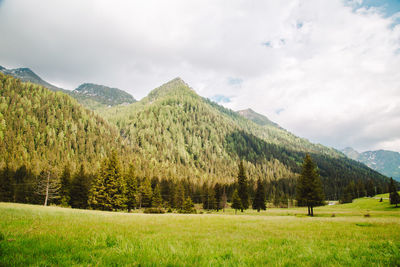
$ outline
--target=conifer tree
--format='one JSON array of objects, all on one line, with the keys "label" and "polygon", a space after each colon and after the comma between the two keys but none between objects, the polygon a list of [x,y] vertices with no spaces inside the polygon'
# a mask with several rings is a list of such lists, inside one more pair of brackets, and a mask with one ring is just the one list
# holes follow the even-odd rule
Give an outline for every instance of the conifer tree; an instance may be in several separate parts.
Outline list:
[{"label": "conifer tree", "polygon": [[1,173],[0,179],[0,201],[7,202],[11,202],[12,200],[12,190],[13,192],[12,185],[12,172],[8,165],[6,165],[6,166]]},{"label": "conifer tree", "polygon": [[257,186],[254,200],[252,206],[252,208],[260,212],[261,208],[263,210],[266,210],[266,206],[265,201],[266,201],[265,190],[260,178],[257,181]]},{"label": "conifer tree", "polygon": [[100,170],[93,180],[89,193],[88,203],[91,208],[94,209],[106,210],[106,192],[105,181],[107,164],[108,160],[104,159],[101,164]]},{"label": "conifer tree", "polygon": [[140,194],[140,207],[151,207],[152,205],[152,201],[153,193],[151,185],[150,179],[146,178],[141,184],[139,188]]},{"label": "conifer tree", "polygon": [[313,162],[309,154],[306,154],[302,167],[302,171],[297,183],[297,192],[296,196],[299,206],[308,206],[308,215],[313,217],[313,207],[315,206],[322,205],[324,197],[321,180],[318,173],[316,166]]},{"label": "conifer tree", "polygon": [[214,187],[215,204],[215,208],[218,212],[219,210],[220,208],[221,210],[221,203],[223,191],[221,185],[218,183],[216,183]]},{"label": "conifer tree", "polygon": [[232,196],[232,203],[231,207],[234,209],[235,209],[235,214],[236,214],[238,209],[241,209],[241,211],[243,207],[242,206],[242,202],[239,196],[238,191],[236,188]]},{"label": "conifer tree", "polygon": [[156,207],[158,208],[162,207],[163,201],[161,194],[161,191],[160,186],[161,185],[157,184],[154,190],[152,200],[152,207]]},{"label": "conifer tree", "polygon": [[211,188],[206,184],[204,184],[203,189],[203,209],[211,210],[215,208],[216,204],[215,206],[216,201],[215,199],[214,190]]},{"label": "conifer tree", "polygon": [[397,205],[395,206],[397,209],[399,202],[400,204],[400,197],[397,191],[396,187],[394,183],[393,178],[390,178],[390,184],[389,188],[390,194],[390,204],[393,205]]},{"label": "conifer tree", "polygon": [[133,164],[130,164],[128,170],[125,180],[126,180],[127,192],[126,190],[127,206],[128,212],[129,212],[134,208],[137,206],[136,197],[137,199],[138,187],[138,182],[136,177],[134,168]]},{"label": "conifer tree", "polygon": [[244,168],[243,161],[241,161],[239,165],[238,180],[238,193],[239,197],[241,200],[241,212],[243,212],[243,210],[248,208],[249,206],[248,187],[248,183]]},{"label": "conifer tree", "polygon": [[192,213],[196,210],[194,210],[194,205],[191,198],[188,196],[185,200],[183,204],[183,208],[182,209],[183,213]]},{"label": "conifer tree", "polygon": [[87,208],[88,200],[88,190],[89,192],[88,183],[88,177],[86,173],[84,164],[81,164],[79,171],[76,173],[72,181],[70,191],[70,199],[69,203],[72,208],[78,208],[82,209]]},{"label": "conifer tree", "polygon": [[175,188],[174,201],[174,205],[176,209],[181,210],[183,208],[183,204],[185,199],[185,192],[182,183],[178,183],[177,187]]},{"label": "conifer tree", "polygon": [[66,164],[62,173],[60,180],[60,202],[62,206],[67,206],[70,201],[71,180],[71,171],[69,165],[70,164]]}]

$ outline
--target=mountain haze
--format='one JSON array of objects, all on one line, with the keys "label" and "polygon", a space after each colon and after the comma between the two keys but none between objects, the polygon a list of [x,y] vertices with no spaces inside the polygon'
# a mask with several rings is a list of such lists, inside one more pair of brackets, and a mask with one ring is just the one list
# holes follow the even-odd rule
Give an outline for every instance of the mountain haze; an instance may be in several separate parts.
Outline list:
[{"label": "mountain haze", "polygon": [[363,163],[369,167],[389,177],[391,177],[400,182],[400,153],[398,152],[390,151],[386,150],[368,151],[360,153],[353,149],[348,147],[342,150],[343,153],[350,158],[358,161]]}]

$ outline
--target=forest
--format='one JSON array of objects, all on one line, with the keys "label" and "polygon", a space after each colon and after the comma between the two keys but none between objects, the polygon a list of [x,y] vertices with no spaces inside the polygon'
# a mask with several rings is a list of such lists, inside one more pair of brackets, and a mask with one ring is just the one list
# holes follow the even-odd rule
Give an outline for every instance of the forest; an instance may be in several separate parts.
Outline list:
[{"label": "forest", "polygon": [[[284,207],[292,204],[296,194],[296,183],[301,170],[301,165],[306,153],[310,154],[318,167],[326,199],[335,200],[343,198],[347,186],[355,184],[354,197],[388,192],[388,178],[330,148],[313,144],[290,133],[275,124],[260,125],[232,111],[199,96],[180,79],[175,79],[154,90],[146,98],[132,104],[91,111],[63,92],[53,92],[42,86],[24,82],[0,73],[0,201],[43,204],[47,195],[47,203],[73,207],[112,210],[159,207],[183,210],[184,206],[191,207],[193,203],[203,203],[204,209],[219,209],[232,200],[236,188],[239,167],[242,163],[246,172],[250,204],[256,197],[258,188],[262,188],[266,201],[271,205]],[[103,200],[111,197],[105,194],[105,184],[112,184],[112,198],[117,202],[111,205]]]}]

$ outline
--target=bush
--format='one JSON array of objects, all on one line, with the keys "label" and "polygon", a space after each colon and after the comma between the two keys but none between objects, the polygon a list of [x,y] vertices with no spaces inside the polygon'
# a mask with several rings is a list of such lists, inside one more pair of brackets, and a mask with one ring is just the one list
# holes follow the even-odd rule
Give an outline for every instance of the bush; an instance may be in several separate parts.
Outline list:
[{"label": "bush", "polygon": [[165,213],[165,210],[161,208],[152,207],[150,208],[143,209],[145,210],[142,212],[147,213],[157,214],[161,214]]}]

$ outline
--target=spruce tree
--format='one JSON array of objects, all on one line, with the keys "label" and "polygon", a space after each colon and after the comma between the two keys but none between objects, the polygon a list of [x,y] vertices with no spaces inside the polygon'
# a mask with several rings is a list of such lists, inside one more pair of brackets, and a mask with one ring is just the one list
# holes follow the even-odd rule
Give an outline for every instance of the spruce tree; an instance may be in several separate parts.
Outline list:
[{"label": "spruce tree", "polygon": [[108,159],[104,159],[101,165],[100,169],[98,173],[94,178],[89,192],[88,203],[90,207],[90,208],[95,209],[106,210],[106,190],[105,183],[106,171]]},{"label": "spruce tree", "polygon": [[183,208],[183,204],[185,199],[185,192],[182,183],[178,183],[178,184],[174,191],[174,207],[179,210],[181,210]]},{"label": "spruce tree", "polygon": [[136,198],[138,191],[138,184],[133,164],[130,164],[126,176],[125,181],[126,179],[126,189],[127,189],[126,193],[127,203],[126,201],[128,212],[129,212],[134,208],[137,206]]},{"label": "spruce tree", "polygon": [[140,194],[140,207],[151,207],[152,205],[152,201],[153,193],[151,185],[150,179],[146,178],[141,184],[139,188]]},{"label": "spruce tree", "polygon": [[162,199],[160,186],[161,185],[157,184],[154,190],[152,200],[152,207],[154,207],[161,208],[163,203],[163,199]]},{"label": "spruce tree", "polygon": [[395,206],[397,209],[399,202],[400,204],[400,197],[397,191],[396,187],[394,183],[393,178],[391,178],[390,181],[389,191],[390,193],[390,204],[393,205],[397,205]]},{"label": "spruce tree", "polygon": [[185,213],[193,213],[195,211],[194,206],[194,205],[191,198],[188,196],[185,200],[183,204],[182,212]]},{"label": "spruce tree", "polygon": [[218,183],[216,183],[214,187],[215,204],[215,208],[218,212],[220,208],[221,210],[221,203],[223,192],[223,190],[220,184]]},{"label": "spruce tree", "polygon": [[78,208],[83,209],[87,208],[88,202],[88,190],[89,192],[88,183],[88,176],[86,173],[85,169],[84,164],[81,164],[79,171],[76,173],[71,183],[70,194],[70,199],[69,203],[72,208]]},{"label": "spruce tree", "polygon": [[117,151],[113,151],[109,159],[108,164],[106,171],[106,177],[105,181],[106,191],[106,204],[109,210],[117,210],[126,208],[126,183],[123,176],[118,156],[116,152]]},{"label": "spruce tree", "polygon": [[260,212],[261,208],[263,210],[266,210],[266,206],[265,201],[266,201],[265,190],[260,178],[257,181],[257,186],[254,200],[252,206],[253,209],[257,210],[257,212]]},{"label": "spruce tree", "polygon": [[242,206],[242,202],[239,196],[238,191],[236,188],[232,196],[232,203],[231,207],[234,209],[235,209],[235,214],[236,214],[238,209],[241,209],[241,211],[243,207]]},{"label": "spruce tree", "polygon": [[70,164],[66,164],[62,173],[60,180],[60,202],[62,206],[67,206],[70,201],[71,180],[71,171],[69,165]]},{"label": "spruce tree", "polygon": [[309,154],[306,154],[302,167],[302,171],[297,183],[296,194],[297,201],[299,206],[308,206],[308,215],[313,217],[313,207],[315,206],[322,205],[324,197],[321,180],[318,173],[317,168],[311,158]]},{"label": "spruce tree", "polygon": [[249,206],[248,187],[248,183],[244,168],[243,161],[241,161],[239,165],[238,180],[238,193],[239,197],[241,200],[241,212],[243,212],[243,210],[248,208]]}]

